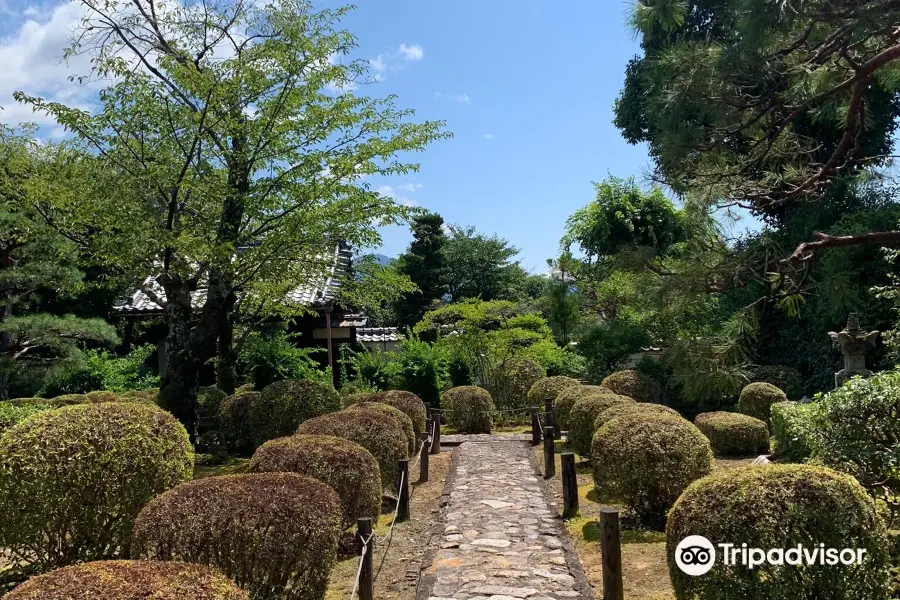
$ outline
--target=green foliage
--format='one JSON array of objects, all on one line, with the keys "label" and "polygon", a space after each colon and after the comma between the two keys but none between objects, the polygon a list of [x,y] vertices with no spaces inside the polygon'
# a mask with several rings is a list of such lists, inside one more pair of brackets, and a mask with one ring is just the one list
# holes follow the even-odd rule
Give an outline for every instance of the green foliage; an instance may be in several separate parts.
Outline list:
[{"label": "green foliage", "polygon": [[221,403],[217,417],[218,429],[226,446],[231,452],[243,456],[250,456],[256,447],[249,422],[251,408],[258,400],[261,392],[242,392],[226,397]]},{"label": "green foliage", "polygon": [[578,345],[578,352],[586,357],[588,378],[592,381],[601,381],[618,367],[632,354],[649,345],[652,341],[649,332],[642,325],[627,319],[618,319],[610,323],[600,323],[588,329],[582,336]]},{"label": "green foliage", "polygon": [[511,300],[516,299],[514,286],[522,276],[522,270],[518,263],[511,260],[520,252],[506,240],[495,235],[490,237],[477,233],[474,227],[464,227],[457,225],[451,225],[449,234],[442,248],[449,294],[453,302],[465,299],[479,299],[485,301],[504,299]]},{"label": "green foliage", "polygon": [[330,384],[304,380],[286,380],[273,383],[263,389],[258,398],[251,402],[247,416],[249,430],[255,447],[268,440],[293,434],[301,423],[312,418],[341,409],[341,400],[339,395]]},{"label": "green foliage", "polygon": [[595,486],[599,493],[621,500],[639,522],[650,527],[660,527],[665,521],[666,513],[692,481],[709,474],[713,457],[709,442],[695,426],[684,419],[666,415],[646,414],[631,414],[610,420],[594,434],[591,449],[591,457]]},{"label": "green foliage", "polygon": [[[507,361],[501,368],[494,371],[494,375],[487,383],[492,387],[487,388],[499,409],[503,410],[520,409],[524,410],[529,407],[527,399],[528,392],[535,383],[546,376],[546,369],[538,362],[529,358],[520,358]],[[512,415],[507,413],[501,416],[505,418]]]},{"label": "green foliage", "polygon": [[381,506],[381,484],[378,464],[372,455],[360,445],[347,440],[332,436],[296,435],[268,441],[255,452],[248,468],[249,472],[292,472],[318,480],[332,488],[340,499],[342,510],[342,522],[344,530],[353,527],[360,517],[378,518]]},{"label": "green foliage", "polygon": [[554,423],[559,426],[562,430],[571,430],[570,414],[573,407],[576,402],[587,396],[606,393],[611,395],[613,391],[602,386],[588,385],[573,385],[562,389],[553,401],[553,411]]},{"label": "green foliage", "polygon": [[365,312],[368,319],[368,326],[395,326],[399,322],[396,309],[404,294],[416,294],[417,288],[408,276],[399,272],[395,264],[382,265],[377,262],[374,256],[368,254],[353,264],[351,275],[343,280],[338,292],[339,301],[343,304]]},{"label": "green foliage", "polygon": [[718,411],[698,415],[694,422],[698,429],[709,439],[712,449],[717,455],[728,456],[739,456],[756,455],[769,452],[769,431],[766,423],[758,419],[738,413]]},{"label": "green foliage", "polygon": [[799,372],[795,368],[779,365],[764,365],[752,369],[751,374],[751,382],[764,382],[775,386],[784,391],[788,398],[797,399],[802,397],[804,389],[802,378]]},{"label": "green foliage", "polygon": [[658,404],[638,402],[626,402],[613,405],[601,412],[596,418],[593,425],[595,431],[599,429],[608,422],[618,417],[636,414],[655,414],[676,417],[682,417],[677,411],[669,407]]},{"label": "green foliage", "polygon": [[651,403],[660,401],[661,391],[657,382],[648,376],[636,370],[625,370],[612,373],[602,380],[602,385],[617,394],[629,397],[639,402],[646,402]]},{"label": "green foliage", "polygon": [[250,333],[238,356],[238,369],[244,373],[255,388],[260,390],[277,381],[303,379],[318,381],[327,383],[331,381],[330,373],[323,371],[313,356],[324,351],[320,348],[299,348],[292,343],[292,336],[280,328],[271,331]]},{"label": "green foliage", "polygon": [[144,558],[205,564],[218,568],[248,593],[252,600],[323,600],[331,571],[336,559],[338,540],[341,529],[341,505],[338,495],[326,484],[296,473],[253,473],[203,478],[183,484],[151,500],[141,512],[135,523],[135,554]]},{"label": "green foliage", "polygon": [[111,402],[70,406],[37,414],[6,430],[0,437],[0,542],[14,562],[23,561],[39,573],[77,562],[127,556],[130,548],[133,522],[139,511],[150,498],[192,477],[193,451],[186,431],[171,415],[155,407],[136,403]]},{"label": "green foliage", "polygon": [[414,429],[412,419],[399,409],[387,404],[373,400],[376,395],[360,394],[356,394],[355,397],[348,397],[344,407],[348,410],[370,410],[384,414],[392,418],[403,431],[408,444],[408,454],[413,457],[418,447],[418,437]]},{"label": "green foliage", "polygon": [[608,392],[602,391],[600,392],[590,393],[582,397],[575,402],[568,417],[569,426],[568,441],[574,450],[583,456],[591,456],[591,446],[595,431],[594,424],[598,416],[606,410],[615,405],[622,403],[633,403],[632,399],[627,397]]},{"label": "green foliage", "polygon": [[436,307],[448,292],[447,283],[447,271],[443,250],[446,240],[443,217],[434,213],[424,213],[413,218],[412,226],[413,240],[407,251],[396,260],[398,272],[409,279],[416,289],[402,294],[396,305],[396,312],[399,319],[399,323],[411,328],[422,319],[426,311]]},{"label": "green foliage", "polygon": [[578,381],[569,377],[563,376],[551,376],[539,380],[532,386],[528,393],[528,398],[529,406],[537,406],[543,408],[546,401],[554,402],[561,391],[568,387],[580,385]]},{"label": "green foliage", "polygon": [[[777,600],[788,597],[826,598],[838,600],[880,600],[887,597],[888,561],[886,531],[873,502],[858,483],[851,478],[826,468],[797,465],[772,465],[760,468],[751,466],[721,471],[692,484],[670,510],[666,532],[669,568],[676,599],[683,600],[698,598],[717,600],[752,597],[762,600]],[[808,549],[823,543],[825,548],[857,548],[866,550],[863,563],[851,566],[839,565],[802,564],[790,567],[765,564],[752,570],[744,568],[714,568],[702,577],[684,575],[676,566],[674,555],[677,544],[688,535],[701,535],[710,540],[740,540],[750,548],[794,548],[799,544]]]},{"label": "green foliage", "polygon": [[737,407],[738,412],[757,418],[768,424],[771,416],[771,406],[776,403],[788,401],[788,399],[784,392],[775,386],[768,383],[759,382],[757,383],[752,383],[744,387],[739,397]]},{"label": "green foliage", "polygon": [[0,402],[0,435],[5,430],[33,415],[54,408],[52,404],[35,402],[26,404],[7,401]]},{"label": "green foliage", "polygon": [[101,381],[101,389],[119,393],[131,390],[139,390],[159,386],[159,377],[149,372],[145,363],[155,351],[154,346],[148,344],[134,348],[128,355],[121,357],[112,356],[107,351],[87,351],[85,362],[88,371]]},{"label": "green foliage", "polygon": [[217,570],[196,564],[156,561],[120,561],[91,562],[63,568],[30,579],[5,596],[8,600],[68,600],[72,598],[107,598],[111,599],[152,598],[156,600],[183,600],[187,597],[197,600],[249,600],[248,595]]},{"label": "green foliage", "polygon": [[771,405],[771,421],[772,433],[775,440],[775,446],[774,450],[777,455],[793,462],[804,462],[812,456],[816,432],[815,423],[819,408],[819,403],[802,404],[795,402],[779,402]]},{"label": "green foliage", "polygon": [[198,426],[198,433],[202,434],[208,431],[215,430],[218,425],[218,417],[221,405],[227,396],[227,394],[214,386],[207,386],[199,388],[197,396]]},{"label": "green foliage", "polygon": [[397,355],[393,364],[393,381],[392,386],[412,393],[431,406],[438,406],[440,394],[446,383],[447,377],[445,358],[439,348],[418,339],[412,338],[401,341],[400,351]]},{"label": "green foliage", "polygon": [[449,423],[457,432],[467,434],[487,434],[491,432],[494,404],[490,394],[487,390],[474,386],[463,386],[449,389],[442,395],[442,407],[448,411]]},{"label": "green foliage", "polygon": [[371,401],[388,405],[397,409],[404,413],[411,421],[416,437],[425,431],[426,417],[427,412],[426,407],[422,399],[415,394],[406,390],[388,390],[390,391],[378,392],[371,396]]},{"label": "green foliage", "polygon": [[395,375],[394,368],[396,353],[376,351],[363,351],[354,353],[349,361],[358,381],[377,390],[385,390],[389,388]]}]

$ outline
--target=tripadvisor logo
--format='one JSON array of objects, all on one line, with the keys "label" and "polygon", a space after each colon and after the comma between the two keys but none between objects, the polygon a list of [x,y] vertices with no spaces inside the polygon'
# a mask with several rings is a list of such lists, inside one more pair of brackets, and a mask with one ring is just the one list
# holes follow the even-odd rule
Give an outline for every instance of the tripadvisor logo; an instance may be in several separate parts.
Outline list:
[{"label": "tripadvisor logo", "polygon": [[675,549],[675,561],[680,570],[688,575],[695,576],[703,575],[711,570],[716,563],[717,553],[725,567],[739,565],[752,569],[765,565],[778,566],[784,565],[829,566],[843,565],[848,566],[861,564],[866,553],[866,549],[838,548],[827,548],[822,543],[806,548],[802,544],[789,548],[776,548],[765,550],[758,548],[751,548],[745,543],[738,545],[730,543],[720,543],[715,547],[706,537],[693,535],[684,538]]}]

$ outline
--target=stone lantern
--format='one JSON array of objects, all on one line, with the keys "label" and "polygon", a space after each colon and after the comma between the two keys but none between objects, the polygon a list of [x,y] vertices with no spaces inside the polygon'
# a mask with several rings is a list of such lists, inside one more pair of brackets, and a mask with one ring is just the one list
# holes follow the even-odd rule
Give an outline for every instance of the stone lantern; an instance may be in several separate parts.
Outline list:
[{"label": "stone lantern", "polygon": [[839,332],[828,332],[834,347],[842,352],[844,360],[844,368],[835,374],[835,384],[838,388],[852,377],[858,375],[864,377],[872,376],[872,372],[865,367],[865,352],[874,347],[879,335],[879,331],[864,332],[860,330],[857,313],[849,313],[846,329]]}]

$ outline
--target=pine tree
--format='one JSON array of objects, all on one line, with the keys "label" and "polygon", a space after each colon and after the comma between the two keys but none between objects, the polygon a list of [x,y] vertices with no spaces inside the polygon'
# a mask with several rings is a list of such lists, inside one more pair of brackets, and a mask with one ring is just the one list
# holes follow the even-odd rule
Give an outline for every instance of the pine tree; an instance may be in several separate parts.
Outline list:
[{"label": "pine tree", "polygon": [[409,278],[418,289],[416,291],[403,294],[397,305],[397,314],[402,325],[410,328],[420,321],[427,310],[436,306],[448,292],[447,273],[443,251],[447,240],[444,230],[444,219],[437,213],[426,213],[414,218],[412,228],[414,240],[410,245],[406,253],[398,259],[398,271]]}]

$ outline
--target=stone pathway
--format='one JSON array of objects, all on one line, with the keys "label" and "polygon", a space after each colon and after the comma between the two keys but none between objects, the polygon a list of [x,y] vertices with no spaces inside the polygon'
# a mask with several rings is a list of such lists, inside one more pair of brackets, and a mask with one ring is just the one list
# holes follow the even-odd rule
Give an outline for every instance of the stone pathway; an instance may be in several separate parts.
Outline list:
[{"label": "stone pathway", "polygon": [[530,447],[520,442],[503,440],[484,443],[465,442],[458,449],[459,455],[440,547],[428,572],[429,585],[428,600],[515,600],[567,600],[592,597],[575,556],[562,538],[561,522],[551,510],[544,492],[544,484],[530,459]]},{"label": "stone pathway", "polygon": [[529,442],[532,440],[531,434],[447,434],[441,436],[441,446],[458,446],[466,442],[502,442],[506,441]]}]

